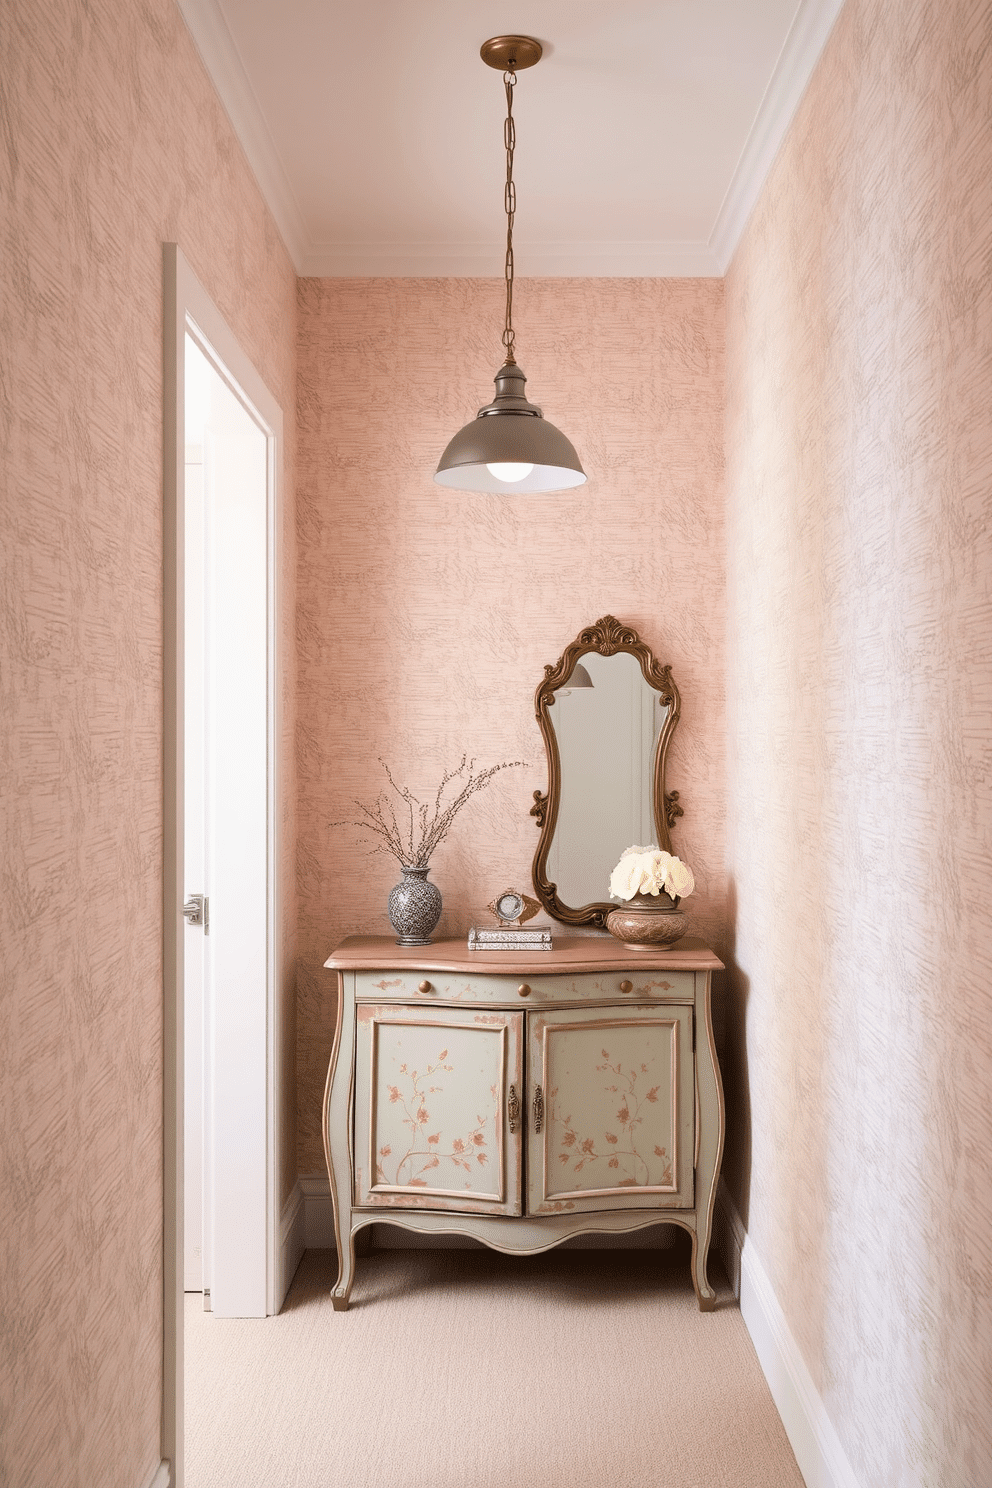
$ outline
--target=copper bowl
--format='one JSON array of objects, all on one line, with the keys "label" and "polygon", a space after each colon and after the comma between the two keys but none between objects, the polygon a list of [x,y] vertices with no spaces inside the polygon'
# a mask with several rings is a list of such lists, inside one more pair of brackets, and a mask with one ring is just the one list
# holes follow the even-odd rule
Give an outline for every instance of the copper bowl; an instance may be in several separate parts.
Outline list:
[{"label": "copper bowl", "polygon": [[659,950],[672,945],[685,935],[689,918],[677,908],[679,900],[663,892],[656,896],[638,893],[630,900],[609,912],[606,918],[606,927],[613,936],[633,949]]}]

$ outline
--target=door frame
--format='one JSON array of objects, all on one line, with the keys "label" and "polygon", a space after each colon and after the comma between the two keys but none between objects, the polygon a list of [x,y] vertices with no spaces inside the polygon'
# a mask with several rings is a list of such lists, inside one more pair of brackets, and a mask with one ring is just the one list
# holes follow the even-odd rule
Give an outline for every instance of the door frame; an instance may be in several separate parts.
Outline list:
[{"label": "door frame", "polygon": [[280,924],[279,809],[281,714],[278,641],[279,511],[282,487],[283,432],[282,411],[175,242],[163,244],[163,400],[164,404],[163,495],[164,718],[163,1015],[163,1358],[162,1453],[171,1466],[171,1488],[183,1488],[183,1162],[184,1116],[183,1062],[184,894],[184,749],[185,337],[191,323],[199,344],[243,403],[251,410],[267,434],[267,783],[266,1004],[264,1015],[266,1090],[265,1151],[254,1154],[253,1163],[264,1164],[266,1201],[265,1288],[267,1313],[277,1312],[278,1170],[280,1132],[278,968]]}]

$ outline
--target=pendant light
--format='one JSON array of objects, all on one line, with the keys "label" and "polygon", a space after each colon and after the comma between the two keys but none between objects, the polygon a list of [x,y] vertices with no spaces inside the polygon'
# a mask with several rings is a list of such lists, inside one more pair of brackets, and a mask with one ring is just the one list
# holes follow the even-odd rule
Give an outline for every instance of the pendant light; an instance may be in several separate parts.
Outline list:
[{"label": "pendant light", "polygon": [[542,56],[541,43],[530,37],[506,36],[488,39],[481,48],[482,59],[491,67],[503,70],[507,109],[503,132],[506,151],[506,180],[504,198],[507,223],[505,264],[506,306],[502,340],[506,358],[495,378],[496,393],[492,402],[479,410],[477,417],[457,433],[445,449],[434,477],[437,483],[453,489],[498,494],[520,494],[561,491],[584,484],[586,477],[572,443],[543,417],[541,408],[527,401],[524,389],[526,378],[515,360],[512,303],[514,268],[512,235],[515,210],[515,188],[512,176],[515,136],[512,106],[517,71],[535,65]]}]

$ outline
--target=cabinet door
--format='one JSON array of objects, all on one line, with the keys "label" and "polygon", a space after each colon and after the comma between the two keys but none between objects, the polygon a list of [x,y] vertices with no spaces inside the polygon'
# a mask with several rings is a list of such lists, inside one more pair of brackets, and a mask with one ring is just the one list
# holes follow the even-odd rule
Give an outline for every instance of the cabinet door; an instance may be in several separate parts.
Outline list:
[{"label": "cabinet door", "polygon": [[692,1008],[671,1006],[531,1012],[528,1016],[528,1213],[536,1213],[626,1208],[691,1207],[693,1203],[694,1080],[692,1050]]},{"label": "cabinet door", "polygon": [[355,1091],[355,1204],[366,1207],[460,1210],[499,1215],[521,1214],[522,1013],[364,1004],[357,1007]]}]

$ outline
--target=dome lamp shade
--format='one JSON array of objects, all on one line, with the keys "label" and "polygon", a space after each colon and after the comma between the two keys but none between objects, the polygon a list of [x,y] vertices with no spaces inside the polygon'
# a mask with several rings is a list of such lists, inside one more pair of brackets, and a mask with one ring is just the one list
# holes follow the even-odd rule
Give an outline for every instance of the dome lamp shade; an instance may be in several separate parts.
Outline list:
[{"label": "dome lamp shade", "polygon": [[447,488],[493,494],[523,494],[552,492],[575,488],[587,480],[573,445],[556,427],[543,418],[541,409],[527,400],[524,394],[525,374],[515,363],[507,363],[496,373],[496,398],[452,438],[441,457],[434,480]]}]

